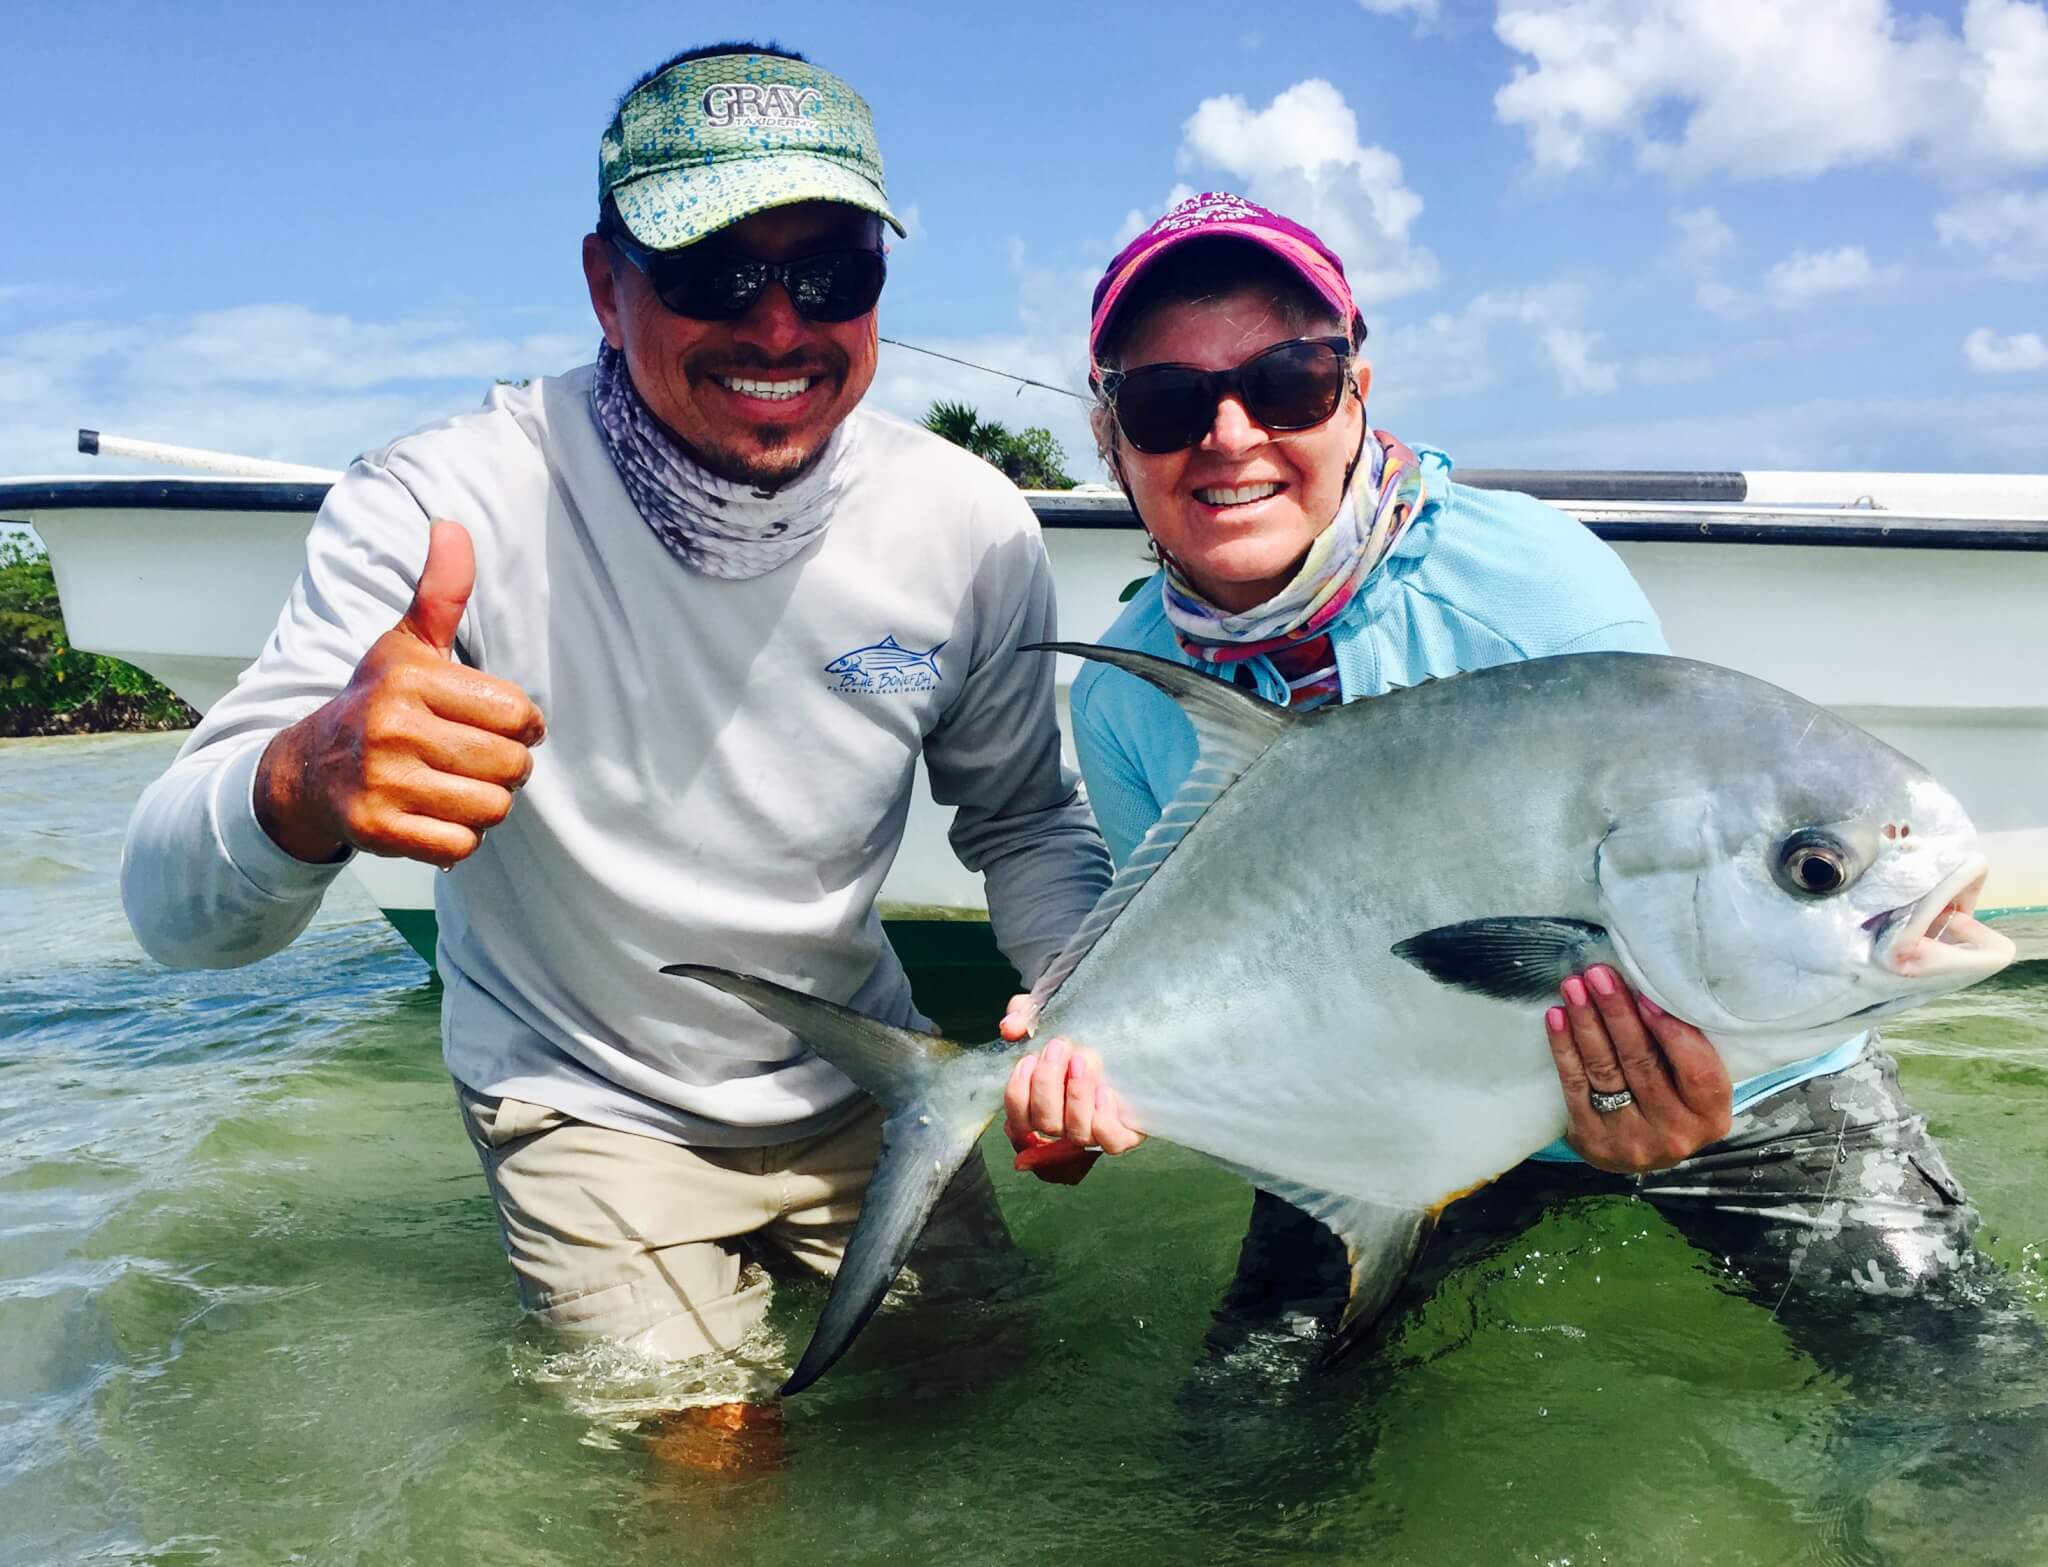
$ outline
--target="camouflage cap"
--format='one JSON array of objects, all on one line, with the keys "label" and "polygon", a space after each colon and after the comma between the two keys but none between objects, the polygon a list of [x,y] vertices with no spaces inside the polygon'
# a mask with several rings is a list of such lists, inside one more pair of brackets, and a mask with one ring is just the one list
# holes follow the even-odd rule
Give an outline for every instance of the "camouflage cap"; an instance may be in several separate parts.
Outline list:
[{"label": "camouflage cap", "polygon": [[599,199],[610,196],[632,237],[653,250],[677,249],[765,209],[807,201],[839,201],[879,215],[901,235],[905,228],[887,206],[881,159],[868,106],[844,81],[804,61],[747,52],[680,62],[630,93],[601,140]]}]

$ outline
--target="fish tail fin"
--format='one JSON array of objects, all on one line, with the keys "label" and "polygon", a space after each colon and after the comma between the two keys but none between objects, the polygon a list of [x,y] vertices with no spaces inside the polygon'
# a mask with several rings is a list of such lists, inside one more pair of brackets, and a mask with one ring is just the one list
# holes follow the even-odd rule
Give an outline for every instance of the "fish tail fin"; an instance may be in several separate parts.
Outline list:
[{"label": "fish tail fin", "polygon": [[942,1037],[897,1027],[772,982],[714,967],[677,963],[662,972],[699,980],[743,1001],[764,1017],[790,1030],[874,1097],[886,1111],[880,1155],[826,1306],[795,1371],[780,1389],[785,1397],[807,1388],[842,1355],[878,1307],[913,1249],[936,1203],[999,1110],[1010,1064],[1000,1053],[968,1049]]}]

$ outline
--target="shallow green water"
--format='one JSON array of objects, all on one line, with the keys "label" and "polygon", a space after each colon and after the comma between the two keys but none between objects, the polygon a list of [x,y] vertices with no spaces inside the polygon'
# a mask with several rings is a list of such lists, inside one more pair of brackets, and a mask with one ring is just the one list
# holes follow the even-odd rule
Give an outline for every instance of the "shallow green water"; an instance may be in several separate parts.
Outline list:
[{"label": "shallow green water", "polygon": [[[1017,1297],[947,1314],[886,1311],[842,1369],[790,1408],[790,1459],[777,1474],[743,1480],[683,1479],[650,1458],[633,1416],[682,1392],[650,1368],[560,1351],[521,1324],[480,1176],[459,1130],[435,1042],[437,999],[420,964],[350,888],[286,955],[234,974],[177,976],[155,968],[131,945],[114,893],[126,808],[176,736],[0,744],[0,1557],[0,1561],[678,1563],[1122,1560],[1531,1563],[2048,1562],[2048,1366],[1928,1396],[1854,1390],[1792,1346],[1769,1312],[1718,1288],[1714,1271],[1643,1205],[1608,1199],[1563,1208],[1498,1257],[1465,1270],[1402,1334],[1386,1359],[1300,1392],[1197,1408],[1182,1395],[1210,1309],[1233,1261],[1248,1190],[1189,1155],[1154,1147],[1069,1191],[998,1177],[1035,1280]],[[1907,1081],[1986,1217],[1984,1243],[2040,1311],[2048,1285],[2048,974],[2040,964],[1909,1018],[1893,1036]],[[780,1294],[775,1326],[798,1346],[822,1293],[801,1287]]]}]

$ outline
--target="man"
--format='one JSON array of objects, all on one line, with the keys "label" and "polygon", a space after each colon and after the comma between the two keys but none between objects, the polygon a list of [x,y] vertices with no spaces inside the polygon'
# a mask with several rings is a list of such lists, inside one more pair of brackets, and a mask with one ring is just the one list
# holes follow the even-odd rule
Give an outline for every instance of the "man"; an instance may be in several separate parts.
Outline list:
[{"label": "man", "polygon": [[[124,862],[124,899],[138,938],[163,962],[218,967],[257,959],[289,943],[357,850],[436,863],[445,1060],[495,1200],[525,1303],[547,1322],[670,1357],[738,1354],[765,1312],[767,1283],[742,1262],[743,1237],[821,1273],[835,1268],[877,1153],[879,1113],[835,1070],[737,1002],[658,972],[681,959],[758,972],[898,1023],[917,1015],[873,904],[898,845],[920,755],[963,863],[984,872],[996,940],[1027,980],[1044,967],[1108,882],[1107,859],[1057,748],[1049,659],[1017,650],[1054,633],[1050,572],[1028,506],[994,470],[913,426],[858,407],[874,375],[887,201],[867,105],[841,80],[782,50],[723,44],[666,61],[627,93],[601,143],[599,222],[581,257],[603,340],[595,365],[491,395],[482,410],[412,434],[351,466],[313,524],[306,567],[268,648],[138,804]],[[1007,1244],[979,1164],[946,1197],[931,1257]],[[918,658],[875,674],[845,656],[889,639]]]}]

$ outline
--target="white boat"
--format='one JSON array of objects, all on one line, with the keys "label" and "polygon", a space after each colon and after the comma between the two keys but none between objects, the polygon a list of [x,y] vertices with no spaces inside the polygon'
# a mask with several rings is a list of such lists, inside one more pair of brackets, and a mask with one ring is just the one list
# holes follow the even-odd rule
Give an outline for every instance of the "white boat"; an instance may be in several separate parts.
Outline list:
[{"label": "white boat", "polygon": [[[1656,606],[1675,652],[1748,671],[1834,709],[1920,761],[1954,790],[1985,834],[1993,869],[1983,903],[2000,914],[2048,909],[2048,477],[1844,473],[1571,473],[1463,472],[1462,482],[1543,494],[1612,542]],[[31,523],[49,549],[72,643],[138,664],[204,712],[261,648],[302,564],[304,534],[334,474],[293,468],[289,477],[58,477],[0,480],[0,519]],[[978,884],[950,855],[942,812],[919,789],[901,854],[883,890],[885,920],[912,970],[998,968]],[[1030,492],[1048,543],[1066,635],[1084,640],[1110,623],[1127,588],[1148,571],[1141,532],[1118,493]],[[405,937],[431,961],[435,876],[412,862],[359,857],[353,869]],[[1060,659],[1061,716],[1075,660]]]}]

